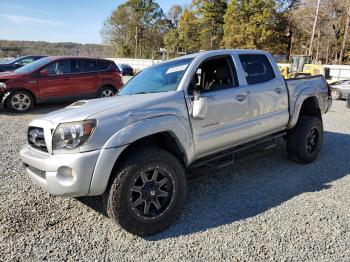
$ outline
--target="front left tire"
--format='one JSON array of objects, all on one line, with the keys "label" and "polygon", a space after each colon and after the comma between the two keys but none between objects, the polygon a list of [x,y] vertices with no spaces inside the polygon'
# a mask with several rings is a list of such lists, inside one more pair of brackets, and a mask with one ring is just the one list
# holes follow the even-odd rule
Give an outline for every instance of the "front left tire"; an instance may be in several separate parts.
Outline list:
[{"label": "front left tire", "polygon": [[114,173],[112,182],[103,197],[105,205],[108,215],[124,229],[129,232],[136,235],[143,236],[152,235],[162,231],[172,225],[182,210],[186,196],[187,186],[187,182],[184,168],[177,158],[168,152],[159,148],[141,148],[128,156]]},{"label": "front left tire", "polygon": [[11,111],[17,113],[25,113],[29,111],[33,108],[34,104],[34,98],[29,92],[22,90],[12,92],[6,100],[6,107]]}]

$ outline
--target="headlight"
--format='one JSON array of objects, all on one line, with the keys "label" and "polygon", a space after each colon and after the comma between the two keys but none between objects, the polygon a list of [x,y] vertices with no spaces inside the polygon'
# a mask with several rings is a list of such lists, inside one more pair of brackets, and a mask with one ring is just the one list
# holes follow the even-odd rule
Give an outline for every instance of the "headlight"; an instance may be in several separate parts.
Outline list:
[{"label": "headlight", "polygon": [[6,89],[7,86],[6,83],[2,82],[0,82],[0,91],[2,89]]},{"label": "headlight", "polygon": [[76,149],[85,143],[89,138],[92,134],[95,128],[96,124],[96,120],[88,120],[86,121],[66,123],[60,124],[56,129],[53,135],[52,144],[52,150],[72,150]]}]

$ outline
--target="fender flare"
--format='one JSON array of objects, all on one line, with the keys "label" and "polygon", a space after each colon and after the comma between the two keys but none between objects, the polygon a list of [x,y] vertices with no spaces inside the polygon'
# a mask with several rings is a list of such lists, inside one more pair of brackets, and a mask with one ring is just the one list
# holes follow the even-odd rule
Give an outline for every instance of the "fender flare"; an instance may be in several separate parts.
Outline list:
[{"label": "fender flare", "polygon": [[121,129],[114,134],[105,144],[102,148],[112,148],[130,144],[142,138],[162,132],[166,132],[170,133],[177,143],[180,149],[185,154],[187,163],[191,161],[193,157],[194,153],[194,148],[193,139],[189,123],[188,122],[187,127],[183,122],[188,120],[182,120],[175,115],[165,115],[161,116],[150,118],[133,123]]},{"label": "fender flare", "polygon": [[[288,129],[290,129],[294,127],[297,124],[302,106],[306,99],[311,98],[313,98],[316,106],[318,108],[320,108],[318,99],[316,93],[315,88],[311,87],[309,87],[304,89],[299,93],[294,102],[294,108],[293,112],[291,112],[291,115],[290,120],[288,124]],[[292,102],[293,104],[293,101],[291,101]]]},{"label": "fender flare", "polygon": [[185,162],[187,165],[193,161],[194,157],[194,145],[191,131],[189,123],[186,126],[186,120],[173,115],[164,115],[135,122],[122,128],[118,131],[107,141],[103,147],[96,163],[90,185],[90,189],[88,195],[101,195],[106,189],[114,166],[119,157],[130,144],[142,138],[159,133],[164,132],[170,133],[177,143],[180,149],[183,153],[185,157]]}]

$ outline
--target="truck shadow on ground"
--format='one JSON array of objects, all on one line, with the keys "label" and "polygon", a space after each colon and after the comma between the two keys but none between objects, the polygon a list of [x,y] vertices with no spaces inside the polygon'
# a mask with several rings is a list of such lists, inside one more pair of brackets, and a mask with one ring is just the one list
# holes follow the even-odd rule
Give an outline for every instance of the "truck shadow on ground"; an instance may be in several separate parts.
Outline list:
[{"label": "truck shadow on ground", "polygon": [[[150,241],[154,241],[186,235],[229,224],[258,215],[278,206],[294,197],[307,192],[315,192],[327,189],[331,187],[330,183],[350,174],[350,135],[330,132],[325,132],[323,148],[319,157],[315,162],[305,165],[292,162],[287,159],[284,148],[284,144],[279,145],[277,149],[257,152],[253,154],[249,153],[245,156],[239,158],[236,164],[219,171],[205,168],[198,169],[191,175],[196,178],[189,183],[186,205],[183,212],[176,224],[167,230],[154,236],[145,238]],[[86,197],[82,202],[105,216],[105,212]]]}]

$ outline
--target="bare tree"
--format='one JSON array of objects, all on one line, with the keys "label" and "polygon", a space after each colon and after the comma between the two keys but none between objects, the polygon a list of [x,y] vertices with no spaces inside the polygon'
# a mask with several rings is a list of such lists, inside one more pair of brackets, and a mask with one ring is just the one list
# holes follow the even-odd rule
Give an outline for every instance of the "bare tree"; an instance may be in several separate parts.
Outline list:
[{"label": "bare tree", "polygon": [[339,57],[339,64],[341,64],[342,63],[345,50],[347,41],[348,39],[349,28],[350,18],[350,0],[348,0],[348,7],[346,16],[345,29],[344,34],[343,41]]}]

